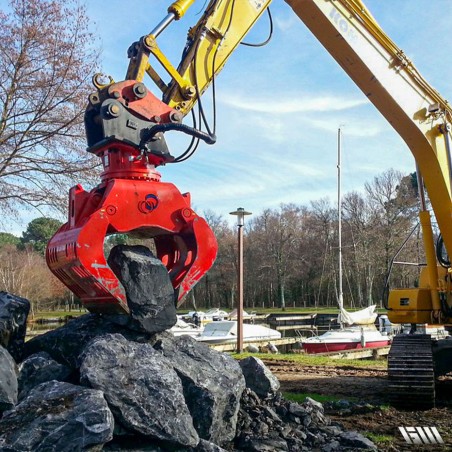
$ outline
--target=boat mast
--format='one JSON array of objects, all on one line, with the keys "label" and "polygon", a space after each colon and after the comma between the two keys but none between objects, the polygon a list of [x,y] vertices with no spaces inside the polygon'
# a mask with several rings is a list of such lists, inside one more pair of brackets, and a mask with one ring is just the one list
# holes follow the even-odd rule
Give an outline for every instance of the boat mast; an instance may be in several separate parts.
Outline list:
[{"label": "boat mast", "polygon": [[337,201],[338,223],[338,265],[339,269],[338,284],[338,302],[341,312],[343,308],[343,301],[342,268],[342,248],[341,213],[341,129],[339,126],[337,136],[338,150],[337,169],[338,173],[337,182],[337,190],[338,196]]}]

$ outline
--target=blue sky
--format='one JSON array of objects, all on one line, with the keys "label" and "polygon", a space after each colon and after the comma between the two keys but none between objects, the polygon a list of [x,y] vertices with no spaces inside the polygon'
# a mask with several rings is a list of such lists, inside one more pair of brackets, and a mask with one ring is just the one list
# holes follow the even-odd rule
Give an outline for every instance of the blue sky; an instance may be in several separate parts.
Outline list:
[{"label": "blue sky", "polygon": [[[210,209],[227,218],[230,211],[242,206],[256,214],[267,208],[276,208],[281,203],[305,204],[326,196],[335,202],[336,192],[336,138],[338,126],[343,126],[343,191],[361,190],[365,182],[389,168],[394,168],[406,173],[414,171],[414,160],[405,144],[283,0],[274,0],[271,8],[274,22],[274,34],[270,44],[262,48],[238,47],[217,79],[217,143],[213,146],[201,145],[193,157],[185,162],[161,168],[162,180],[174,183],[182,192],[191,191],[193,206],[199,214]],[[415,64],[427,80],[447,99],[452,96],[452,59],[449,50],[452,15],[452,0],[365,0],[366,5],[386,32]],[[108,0],[87,0],[88,14],[94,22],[93,31],[100,37],[102,48],[101,64],[103,71],[118,81],[124,78],[128,62],[126,51],[131,43],[151,30],[165,15],[169,1]],[[169,27],[157,40],[176,67],[185,41],[186,32],[197,20],[205,1],[197,0],[185,18]],[[257,43],[267,37],[269,20],[264,15],[245,40]],[[180,155],[189,141],[173,135],[168,139],[173,155]],[[151,80],[147,79],[146,83],[157,95]],[[211,103],[208,94],[203,105]]]}]

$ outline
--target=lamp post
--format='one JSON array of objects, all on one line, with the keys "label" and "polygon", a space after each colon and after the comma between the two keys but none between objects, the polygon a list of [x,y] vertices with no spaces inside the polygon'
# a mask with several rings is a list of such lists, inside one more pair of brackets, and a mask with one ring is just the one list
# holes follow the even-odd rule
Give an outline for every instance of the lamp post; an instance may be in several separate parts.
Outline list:
[{"label": "lamp post", "polygon": [[245,215],[251,215],[251,213],[244,210],[245,209],[241,207],[229,214],[237,216],[238,236],[238,261],[237,288],[238,292],[237,307],[237,352],[240,353],[243,351],[243,233],[244,219]]}]

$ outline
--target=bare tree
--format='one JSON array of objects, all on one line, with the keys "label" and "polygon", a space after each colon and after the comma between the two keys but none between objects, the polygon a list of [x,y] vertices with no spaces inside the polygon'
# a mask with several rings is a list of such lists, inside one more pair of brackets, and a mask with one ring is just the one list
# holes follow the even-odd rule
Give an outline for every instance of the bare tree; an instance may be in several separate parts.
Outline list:
[{"label": "bare tree", "polygon": [[18,208],[50,206],[62,210],[66,208],[68,187],[92,176],[97,159],[86,152],[83,122],[83,115],[87,98],[90,91],[90,78],[97,64],[98,52],[95,47],[95,41],[88,29],[88,20],[85,9],[77,1],[49,0],[10,0],[9,7],[0,10],[0,207],[7,216],[17,215]]},{"label": "bare tree", "polygon": [[68,291],[58,279],[50,272],[45,264],[45,260],[43,256],[29,249],[21,251],[12,245],[6,245],[0,248],[0,290],[6,291],[26,298],[31,301],[32,316],[35,311],[40,311],[40,304],[47,302],[47,304],[53,306],[57,304],[58,300],[66,297]]},{"label": "bare tree", "polygon": [[285,310],[286,306],[286,285],[288,281],[294,274],[294,261],[298,259],[303,228],[303,208],[292,204],[281,205],[279,211],[267,209],[258,217],[251,222],[253,231],[249,236],[250,240],[255,241],[257,245],[261,248],[261,263],[266,262],[271,266],[276,280],[279,302],[281,309]]}]

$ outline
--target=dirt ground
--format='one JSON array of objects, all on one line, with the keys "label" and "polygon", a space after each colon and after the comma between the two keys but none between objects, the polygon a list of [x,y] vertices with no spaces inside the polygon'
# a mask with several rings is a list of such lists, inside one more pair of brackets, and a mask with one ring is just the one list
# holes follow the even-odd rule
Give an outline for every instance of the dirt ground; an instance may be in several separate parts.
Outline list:
[{"label": "dirt ground", "polygon": [[[339,368],[335,368],[319,366],[307,366],[281,361],[268,361],[265,363],[278,378],[283,392],[311,393],[338,397],[345,400],[368,403],[375,407],[363,412],[356,412],[341,414],[337,412],[327,413],[332,420],[340,423],[350,430],[355,430],[371,438],[378,446],[380,451],[404,451],[443,450],[452,451],[452,376],[445,377],[437,384],[437,408],[425,411],[402,411],[390,406],[387,398],[386,387],[386,370],[379,368],[359,368],[351,366]],[[407,445],[397,427],[436,427],[444,441],[444,446],[428,445],[430,446]]]}]

